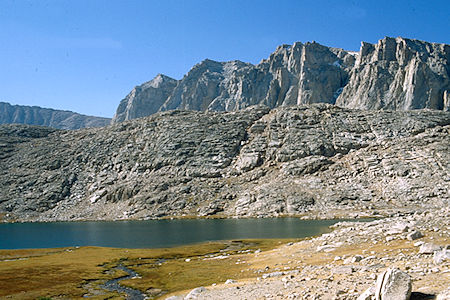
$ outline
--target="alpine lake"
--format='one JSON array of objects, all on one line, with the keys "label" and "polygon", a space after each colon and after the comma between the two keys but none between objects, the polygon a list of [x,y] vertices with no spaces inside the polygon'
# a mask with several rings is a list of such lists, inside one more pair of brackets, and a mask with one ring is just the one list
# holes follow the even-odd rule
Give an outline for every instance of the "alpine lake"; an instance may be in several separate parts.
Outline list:
[{"label": "alpine lake", "polygon": [[252,255],[327,232],[330,226],[341,220],[302,220],[298,218],[263,218],[259,219],[174,219],[138,221],[102,221],[27,223],[0,223],[0,298],[15,299],[59,299],[88,297],[92,299],[123,299],[135,292],[135,299],[143,299],[144,294],[152,298],[158,298],[168,294],[224,281],[230,278],[238,279],[255,278],[258,274],[240,263]]}]

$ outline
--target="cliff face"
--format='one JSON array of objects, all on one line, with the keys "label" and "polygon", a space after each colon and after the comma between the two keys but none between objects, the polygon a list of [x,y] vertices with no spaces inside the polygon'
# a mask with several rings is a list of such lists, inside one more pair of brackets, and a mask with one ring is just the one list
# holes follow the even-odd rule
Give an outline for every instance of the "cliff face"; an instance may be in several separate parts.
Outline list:
[{"label": "cliff face", "polygon": [[164,93],[155,94],[152,86],[152,92],[147,93],[144,87],[139,94],[134,91],[121,102],[114,122],[126,120],[160,111],[176,109],[207,111],[230,111],[242,109],[257,104],[263,104],[271,108],[282,106],[317,103],[329,103],[348,108],[403,110],[426,108],[444,110],[450,109],[450,45],[436,44],[401,38],[385,38],[375,45],[363,42],[359,53],[324,46],[314,42],[279,46],[269,58],[256,65],[236,61],[226,62],[204,61],[195,66],[183,79],[164,89]]},{"label": "cliff face", "polygon": [[360,54],[351,72],[349,82],[345,87],[336,104],[343,107],[365,109],[377,109],[406,110],[426,108],[442,110],[449,110],[450,106],[448,94],[450,93],[450,45],[429,43],[420,41],[400,38],[385,38],[375,45],[362,43]]},{"label": "cliff face", "polygon": [[0,102],[0,124],[14,124],[12,123],[20,124],[39,125],[62,129],[77,129],[89,127],[100,127],[108,125],[111,121],[111,119],[91,116],[82,115],[74,112],[58,110],[43,108],[35,106],[26,106],[14,105],[4,102]]},{"label": "cliff face", "polygon": [[57,220],[151,218],[182,215],[257,216],[302,215],[332,217],[341,211],[348,217],[352,211],[367,214],[409,209],[416,211],[424,208],[448,206],[450,197],[448,189],[448,171],[450,167],[450,113],[439,111],[368,111],[343,109],[325,103],[299,106],[280,107],[271,110],[267,107],[253,107],[233,112],[170,111],[102,128],[65,131],[15,125],[0,125],[0,218],[25,220]]}]

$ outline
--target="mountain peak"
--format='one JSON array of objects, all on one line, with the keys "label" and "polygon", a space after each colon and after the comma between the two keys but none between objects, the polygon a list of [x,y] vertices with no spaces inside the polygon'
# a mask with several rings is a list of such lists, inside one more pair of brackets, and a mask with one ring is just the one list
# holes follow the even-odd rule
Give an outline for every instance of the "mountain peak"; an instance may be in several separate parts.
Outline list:
[{"label": "mountain peak", "polygon": [[[131,97],[133,105],[121,103],[117,112],[133,109],[142,113],[129,114],[125,119],[144,115],[143,111],[152,112],[175,109],[196,110],[236,110],[259,104],[266,105],[271,108],[291,105],[315,103],[329,103],[350,108],[407,110],[425,108],[450,110],[449,100],[450,88],[449,68],[450,54],[449,45],[431,43],[400,37],[385,37],[374,44],[362,42],[359,53],[326,46],[314,41],[303,43],[297,42],[292,45],[282,44],[266,59],[255,65],[235,60],[224,62],[206,59],[196,64],[179,82],[159,73],[153,80],[140,86],[140,91]],[[160,89],[161,93],[143,91],[150,89]],[[150,110],[145,105],[153,106]],[[157,102],[160,107],[154,107]]]}]

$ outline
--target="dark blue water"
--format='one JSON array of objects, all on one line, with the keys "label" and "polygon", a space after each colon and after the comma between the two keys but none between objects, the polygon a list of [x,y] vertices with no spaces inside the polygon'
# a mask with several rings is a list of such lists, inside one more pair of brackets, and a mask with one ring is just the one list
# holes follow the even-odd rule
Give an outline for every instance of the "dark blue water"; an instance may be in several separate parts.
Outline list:
[{"label": "dark blue water", "polygon": [[130,248],[154,248],[167,247],[190,244],[208,241],[221,240],[258,238],[300,238],[317,235],[326,231],[329,226],[337,222],[336,220],[302,220],[295,218],[275,218],[271,219],[210,219],[176,220],[125,221],[109,222],[63,222],[41,223],[22,223],[0,224],[0,249],[47,248],[77,246],[96,246]]}]

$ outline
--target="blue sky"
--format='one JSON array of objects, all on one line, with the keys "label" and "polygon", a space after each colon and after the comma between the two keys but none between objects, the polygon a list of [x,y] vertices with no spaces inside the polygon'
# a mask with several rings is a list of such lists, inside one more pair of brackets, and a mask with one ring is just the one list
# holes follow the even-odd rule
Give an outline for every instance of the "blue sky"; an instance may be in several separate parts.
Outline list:
[{"label": "blue sky", "polygon": [[414,38],[434,42],[450,44],[450,0],[437,1],[391,0],[364,1],[242,0],[148,0],[144,1],[122,0],[32,0],[0,0],[0,100],[16,104],[31,105],[76,111],[85,114],[112,117],[119,102],[133,87],[151,79],[160,72],[179,80],[195,64],[206,58],[222,61],[237,59],[248,62],[257,63],[274,51],[277,45],[298,41],[305,42],[314,40],[325,45],[358,51],[361,40],[374,43],[385,36]]}]

